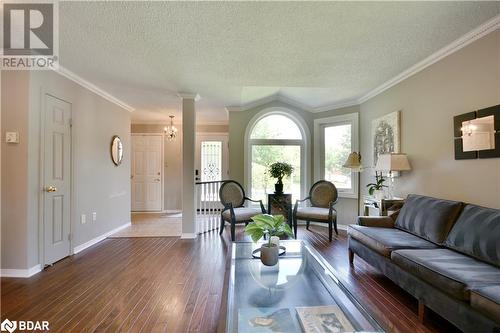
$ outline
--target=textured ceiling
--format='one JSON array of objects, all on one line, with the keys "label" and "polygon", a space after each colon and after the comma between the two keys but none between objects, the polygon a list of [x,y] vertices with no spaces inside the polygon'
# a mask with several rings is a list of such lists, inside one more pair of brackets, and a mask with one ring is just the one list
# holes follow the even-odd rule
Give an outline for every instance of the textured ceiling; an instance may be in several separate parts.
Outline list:
[{"label": "textured ceiling", "polygon": [[179,115],[179,102],[175,92],[198,92],[202,97],[198,109],[200,122],[227,122],[226,106],[239,106],[278,93],[310,107],[318,107],[359,97],[455,40],[494,16],[500,14],[500,2],[143,2],[60,2],[60,62],[65,67],[136,109],[132,116],[134,121],[154,121],[168,119],[169,114]]}]

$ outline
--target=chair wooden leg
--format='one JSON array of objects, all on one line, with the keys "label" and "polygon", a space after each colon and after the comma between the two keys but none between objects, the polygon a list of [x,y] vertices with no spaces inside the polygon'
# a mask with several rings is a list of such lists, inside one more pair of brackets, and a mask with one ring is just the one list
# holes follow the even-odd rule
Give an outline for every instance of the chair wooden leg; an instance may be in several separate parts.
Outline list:
[{"label": "chair wooden leg", "polygon": [[354,260],[354,252],[350,249],[348,249],[349,259],[349,263],[352,267],[353,266]]},{"label": "chair wooden leg", "polygon": [[310,222],[308,219],[306,222],[306,230],[309,230]]},{"label": "chair wooden leg", "polygon": [[334,223],[334,229],[337,236],[338,234],[337,223],[337,219],[335,216]]},{"label": "chair wooden leg", "polygon": [[332,240],[332,229],[333,225],[332,227],[333,222],[331,221],[329,221],[328,225],[329,239],[330,243]]},{"label": "chair wooden leg", "polygon": [[219,233],[221,236],[224,230],[225,222],[222,216],[221,216],[219,232]]},{"label": "chair wooden leg", "polygon": [[294,217],[293,220],[293,226],[295,239],[297,239],[297,217]]},{"label": "chair wooden leg", "polygon": [[231,238],[234,243],[235,240],[235,225],[236,225],[235,221],[231,221]]},{"label": "chair wooden leg", "polygon": [[424,303],[422,302],[424,301],[419,300],[418,303],[418,319],[420,323],[424,323],[425,313],[426,308]]}]

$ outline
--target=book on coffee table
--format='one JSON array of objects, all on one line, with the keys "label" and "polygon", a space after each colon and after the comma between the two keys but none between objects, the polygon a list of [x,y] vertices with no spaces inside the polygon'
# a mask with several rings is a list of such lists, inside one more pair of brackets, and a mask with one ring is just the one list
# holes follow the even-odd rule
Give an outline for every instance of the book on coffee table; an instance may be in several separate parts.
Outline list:
[{"label": "book on coffee table", "polygon": [[295,325],[292,317],[291,312],[288,308],[243,308],[238,310],[238,333],[297,333],[301,331]]},{"label": "book on coffee table", "polygon": [[338,306],[317,306],[315,307],[297,307],[296,309],[299,320],[303,330],[306,333],[334,333],[353,332],[354,328],[342,311]]}]

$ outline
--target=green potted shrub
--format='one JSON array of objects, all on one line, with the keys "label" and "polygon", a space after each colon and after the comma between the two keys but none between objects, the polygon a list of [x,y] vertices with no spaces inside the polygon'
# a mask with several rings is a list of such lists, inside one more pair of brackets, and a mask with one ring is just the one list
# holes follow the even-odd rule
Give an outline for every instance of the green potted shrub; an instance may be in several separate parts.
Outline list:
[{"label": "green potted shrub", "polygon": [[292,173],[294,169],[292,165],[288,163],[282,162],[276,162],[274,163],[273,163],[269,166],[268,171],[271,176],[272,177],[277,179],[277,183],[275,185],[275,194],[279,194],[283,193],[283,178],[291,176]]},{"label": "green potted shrub", "polygon": [[376,173],[376,182],[374,183],[370,183],[366,185],[368,189],[369,195],[374,196],[377,200],[381,200],[384,196],[383,189],[389,187],[383,184],[387,180],[380,174]]},{"label": "green potted shrub", "polygon": [[286,235],[293,237],[292,231],[289,225],[285,221],[284,216],[280,215],[275,216],[267,214],[261,214],[252,217],[253,222],[249,224],[245,227],[245,233],[249,235],[252,239],[255,242],[259,241],[265,234],[268,238],[268,242],[262,244],[260,251],[260,258],[263,264],[267,266],[273,266],[277,264],[279,252],[279,246],[271,242],[271,236],[281,236]]}]

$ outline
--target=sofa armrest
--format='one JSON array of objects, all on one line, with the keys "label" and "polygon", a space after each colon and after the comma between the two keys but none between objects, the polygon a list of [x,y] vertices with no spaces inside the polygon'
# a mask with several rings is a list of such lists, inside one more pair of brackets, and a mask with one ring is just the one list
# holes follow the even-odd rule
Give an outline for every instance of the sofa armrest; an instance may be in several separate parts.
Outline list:
[{"label": "sofa armrest", "polygon": [[376,227],[389,228],[393,228],[395,222],[393,218],[389,216],[359,216],[357,219],[357,224],[363,226]]}]

